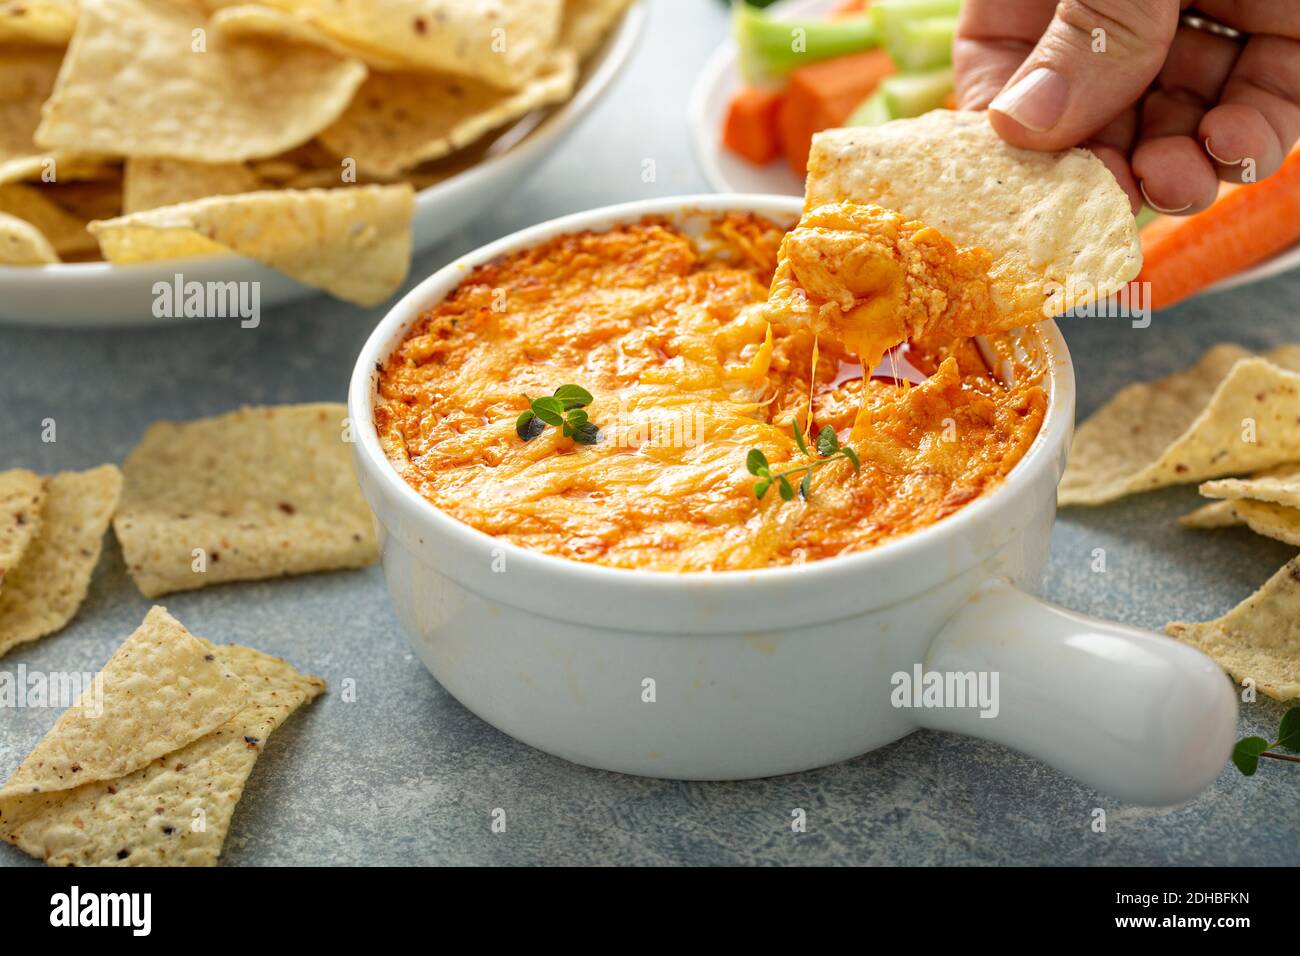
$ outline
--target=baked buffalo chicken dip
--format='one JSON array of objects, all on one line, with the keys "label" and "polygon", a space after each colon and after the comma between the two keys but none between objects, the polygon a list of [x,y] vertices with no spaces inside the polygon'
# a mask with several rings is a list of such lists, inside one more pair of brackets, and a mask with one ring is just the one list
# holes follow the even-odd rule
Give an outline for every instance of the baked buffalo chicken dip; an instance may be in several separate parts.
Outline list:
[{"label": "baked buffalo chicken dip", "polygon": [[858,552],[939,521],[991,489],[1021,459],[1039,431],[1047,405],[1040,372],[1020,361],[1006,336],[989,336],[982,352],[970,335],[997,329],[983,250],[958,249],[938,232],[878,207],[840,203],[812,211],[790,232],[756,215],[727,213],[694,230],[653,218],[603,231],[566,234],[476,268],[447,298],[423,314],[380,370],[374,418],[386,453],[403,478],[430,503],[476,529],[527,548],[583,562],[664,571],[711,571],[788,565]]}]

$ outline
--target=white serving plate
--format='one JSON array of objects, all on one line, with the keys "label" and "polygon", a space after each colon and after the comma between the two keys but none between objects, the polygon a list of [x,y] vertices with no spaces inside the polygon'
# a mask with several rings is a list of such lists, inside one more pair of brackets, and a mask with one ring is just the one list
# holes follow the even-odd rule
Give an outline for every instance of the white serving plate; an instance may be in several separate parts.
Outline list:
[{"label": "white serving plate", "polygon": [[[0,267],[0,323],[53,327],[121,327],[193,320],[154,317],[154,285],[182,273],[187,281],[260,282],[260,303],[263,308],[322,293],[249,259],[232,255],[175,260],[127,266],[99,262],[59,264],[40,267]],[[627,61],[642,30],[645,17],[645,0],[636,0],[585,67],[575,94],[561,106],[528,114],[500,137],[476,166],[417,193],[413,223],[413,248],[416,253],[429,249],[479,214],[526,178],[559,145],[583,115],[600,99]]]},{"label": "white serving plate", "polygon": [[[729,101],[742,84],[737,66],[738,52],[734,41],[727,39],[704,66],[693,89],[688,108],[688,126],[692,147],[703,176],[712,188],[720,192],[755,193],[799,196],[803,194],[804,182],[792,172],[782,156],[763,166],[754,165],[723,148],[719,134]],[[1300,244],[1250,268],[1224,279],[1198,294],[1224,291],[1258,282],[1300,267]],[[784,0],[766,9],[788,17],[826,15],[843,0]]]}]

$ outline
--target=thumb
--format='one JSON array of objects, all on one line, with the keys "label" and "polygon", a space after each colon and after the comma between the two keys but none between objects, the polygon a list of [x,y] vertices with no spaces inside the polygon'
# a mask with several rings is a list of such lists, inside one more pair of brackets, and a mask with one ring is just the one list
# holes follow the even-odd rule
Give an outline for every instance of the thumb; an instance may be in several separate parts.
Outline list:
[{"label": "thumb", "polygon": [[1156,77],[1164,62],[1178,24],[1180,0],[1064,0],[1058,4],[1052,21],[1029,56],[989,105],[991,123],[1000,136],[1014,146],[1048,150],[1061,149],[1081,143],[1136,101]]}]

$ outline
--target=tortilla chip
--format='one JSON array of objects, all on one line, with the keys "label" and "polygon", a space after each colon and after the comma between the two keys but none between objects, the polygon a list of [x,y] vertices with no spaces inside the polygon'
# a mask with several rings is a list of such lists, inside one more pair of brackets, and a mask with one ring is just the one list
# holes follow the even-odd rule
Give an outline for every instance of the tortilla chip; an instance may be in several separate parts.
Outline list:
[{"label": "tortilla chip", "polygon": [[[1258,469],[1300,458],[1300,422],[1296,414],[1300,388],[1300,346],[1284,346],[1257,358],[1238,346],[1221,344],[1210,349],[1193,368],[1154,382],[1127,386],[1078,428],[1057,499],[1061,506],[1100,504],[1135,492]],[[1254,441],[1248,440],[1248,422],[1254,422]]]},{"label": "tortilla chip", "polygon": [[81,472],[63,472],[43,480],[46,493],[40,528],[17,565],[8,570],[0,595],[0,657],[15,646],[58,631],[73,618],[85,597],[102,548],[102,539],[115,510],[122,485],[122,474],[111,464]]},{"label": "tortilla chip", "polygon": [[[316,404],[246,408],[225,415],[185,423],[161,422],[151,426],[124,465],[126,485],[114,525],[129,570],[143,594],[150,597],[230,581],[259,579],[331,569],[365,566],[377,560],[377,545],[368,508],[356,483],[344,430],[347,411],[343,404]],[[194,549],[202,549],[207,565],[197,564]]]},{"label": "tortilla chip", "polygon": [[123,183],[123,210],[126,214],[166,206],[175,205],[211,196],[256,192],[263,187],[261,182],[246,166],[236,163],[214,164],[155,158],[128,158]]},{"label": "tortilla chip", "polygon": [[312,44],[340,56],[358,58],[369,67],[382,70],[401,71],[402,61],[387,57],[376,51],[352,47],[318,28],[309,13],[276,9],[261,5],[229,5],[214,12],[211,22],[213,27],[225,37],[232,39],[275,39],[285,42]]},{"label": "tortilla chip", "polygon": [[42,234],[60,257],[97,251],[97,244],[86,228],[87,221],[73,215],[46,196],[42,190],[22,184],[0,184],[0,212],[28,222]]},{"label": "tortilla chip", "polygon": [[46,497],[45,485],[39,475],[24,469],[13,469],[0,472],[0,590],[2,590],[7,570],[17,566],[40,528],[42,511]]},{"label": "tortilla chip", "polygon": [[[266,739],[296,708],[325,690],[324,681],[303,675],[286,662],[239,646],[220,647],[191,637],[205,651],[205,662],[233,673],[250,695],[246,706],[211,731],[193,732],[188,743],[123,776],[85,783],[72,789],[0,799],[0,836],[51,865],[215,865],[221,853],[233,813]],[[137,754],[156,747],[143,726],[130,746]],[[213,707],[197,726],[207,727],[219,712]]]},{"label": "tortilla chip", "polygon": [[1232,503],[1228,501],[1219,501],[1205,505],[1178,519],[1180,526],[1196,529],[1212,529],[1241,526],[1244,522],[1237,516],[1232,507]]},{"label": "tortilla chip", "polygon": [[89,224],[107,261],[124,264],[229,252],[252,258],[303,283],[326,290],[337,297],[364,306],[378,305],[392,295],[406,278],[411,252],[411,219],[414,207],[413,190],[407,184],[322,190],[270,191],[213,197],[136,213],[111,220]]},{"label": "tortilla chip", "polygon": [[1141,254],[1135,221],[1126,195],[1103,164],[1087,149],[1048,153],[1011,148],[994,133],[984,113],[937,110],[915,119],[899,120],[874,127],[829,129],[814,136],[808,167],[805,210],[840,201],[879,205],[935,228],[960,248],[982,247],[993,255],[991,274],[1004,329],[1031,323],[1115,293],[1139,273]]},{"label": "tortilla chip", "polygon": [[1242,499],[1230,502],[1231,509],[1236,518],[1258,534],[1300,547],[1300,509],[1288,507],[1269,502]]},{"label": "tortilla chip", "polygon": [[18,266],[41,265],[58,263],[60,259],[54,248],[40,230],[27,221],[0,211],[0,265]]},{"label": "tortilla chip", "polygon": [[193,636],[161,606],[152,607],[141,626],[121,645],[101,670],[99,677],[61,717],[0,790],[0,818],[6,798],[40,792],[67,790],[92,782],[122,777],[216,729],[251,703],[248,687],[224,662],[218,662],[207,644]]},{"label": "tortilla chip", "polygon": [[60,47],[65,46],[72,36],[77,17],[77,8],[75,0],[0,0],[0,42],[48,44]]},{"label": "tortilla chip", "polygon": [[1201,494],[1207,497],[1230,499],[1246,498],[1274,503],[1294,508],[1300,508],[1300,464],[1291,463],[1261,472],[1248,479],[1223,479],[1204,483],[1200,489]]},{"label": "tortilla chip", "polygon": [[338,157],[355,159],[358,171],[372,176],[391,177],[422,162],[437,159],[471,143],[489,131],[514,120],[543,105],[563,101],[572,94],[577,74],[577,60],[570,51],[560,51],[534,79],[512,94],[483,82],[445,74],[371,73],[355,99],[337,122],[320,133],[319,140]]},{"label": "tortilla chip", "polygon": [[1239,682],[1252,677],[1260,691],[1278,700],[1300,699],[1300,561],[1299,557],[1290,561],[1254,594],[1219,619],[1204,623],[1171,622],[1166,627],[1166,633],[1198,648],[1213,658]]},{"label": "tortilla chip", "polygon": [[122,194],[121,182],[117,180],[107,181],[85,181],[50,184],[41,186],[42,193],[79,220],[87,224],[92,220],[113,218],[121,214]]},{"label": "tortilla chip", "polygon": [[565,4],[558,46],[573,50],[581,60],[594,52],[619,17],[630,4],[632,0],[568,0]]},{"label": "tortilla chip", "polygon": [[63,50],[38,47],[0,46],[0,183],[34,179],[65,182],[80,178],[98,178],[112,167],[102,159],[86,155],[78,150],[46,150],[35,145],[34,135],[41,119],[42,106],[53,90],[63,57]]},{"label": "tortilla chip", "polygon": [[352,50],[367,51],[409,71],[444,72],[480,79],[507,89],[519,88],[537,73],[553,48],[559,32],[562,0],[262,0],[263,4],[299,14]]},{"label": "tortilla chip", "polygon": [[[362,63],[310,46],[223,40],[198,8],[162,0],[83,0],[80,20],[35,138],[38,144],[122,155],[175,158],[210,163],[236,162],[279,152],[305,141],[338,117],[366,76]],[[196,37],[203,38],[206,49],[195,50]]]}]

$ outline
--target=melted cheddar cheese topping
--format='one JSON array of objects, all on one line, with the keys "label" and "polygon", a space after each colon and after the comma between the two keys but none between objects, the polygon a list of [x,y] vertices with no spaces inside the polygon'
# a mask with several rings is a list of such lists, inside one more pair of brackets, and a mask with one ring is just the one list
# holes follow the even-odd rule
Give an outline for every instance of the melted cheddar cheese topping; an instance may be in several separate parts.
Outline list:
[{"label": "melted cheddar cheese topping", "polygon": [[[916,324],[907,360],[929,378],[920,385],[848,375],[860,343],[767,302],[783,231],[759,216],[723,215],[702,235],[689,237],[668,223],[650,220],[600,233],[567,234],[475,269],[448,298],[424,314],[381,369],[374,415],[387,454],[406,481],[437,508],[491,535],[562,557],[620,567],[680,571],[756,568],[821,559],[864,549],[942,519],[992,486],[1022,457],[1037,433],[1045,411],[1045,393],[1032,379],[1009,390],[990,375],[973,343]],[[812,434],[829,424],[859,453],[861,473],[841,461],[818,470],[810,500],[782,501],[774,490],[758,501],[744,461],[749,448],[761,448],[777,471],[803,462],[790,423],[807,423],[811,395]],[[515,420],[530,402],[570,382],[595,396],[586,410],[601,432],[598,444],[580,446],[551,427],[526,443],[515,433]],[[970,263],[944,261],[940,236],[917,239],[937,263],[959,277]],[[908,307],[908,282],[901,281],[896,306]]]}]

